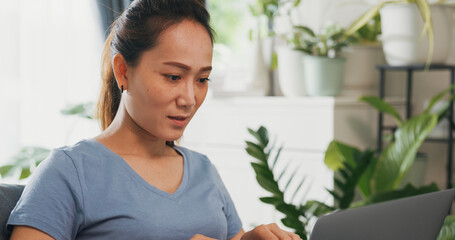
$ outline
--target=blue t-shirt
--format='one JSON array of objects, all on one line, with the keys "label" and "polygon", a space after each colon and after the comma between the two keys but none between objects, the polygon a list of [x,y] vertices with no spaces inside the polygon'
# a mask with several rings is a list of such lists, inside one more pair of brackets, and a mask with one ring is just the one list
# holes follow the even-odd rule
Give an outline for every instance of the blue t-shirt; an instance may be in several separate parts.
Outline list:
[{"label": "blue t-shirt", "polygon": [[182,147],[174,147],[184,158],[184,171],[181,183],[177,190],[172,194],[162,191],[151,185],[136,173],[122,158],[94,139],[84,140],[73,146],[55,149],[47,159],[41,163],[32,176],[8,221],[8,226],[11,230],[12,225],[25,225],[39,229],[58,240],[62,239],[190,239],[195,233],[218,239],[228,239],[236,235],[241,230],[242,225],[233,203],[216,169],[205,156]]}]

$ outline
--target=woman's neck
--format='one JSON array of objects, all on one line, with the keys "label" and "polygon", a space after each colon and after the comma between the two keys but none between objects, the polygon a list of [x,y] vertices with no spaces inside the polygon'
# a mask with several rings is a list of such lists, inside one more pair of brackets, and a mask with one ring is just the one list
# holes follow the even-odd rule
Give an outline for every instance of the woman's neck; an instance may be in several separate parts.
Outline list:
[{"label": "woman's neck", "polygon": [[137,124],[130,116],[121,103],[114,119],[107,129],[106,129],[99,135],[94,138],[103,144],[119,155],[131,155],[150,158],[168,156],[176,153],[170,147],[166,145],[166,141],[151,135]]}]

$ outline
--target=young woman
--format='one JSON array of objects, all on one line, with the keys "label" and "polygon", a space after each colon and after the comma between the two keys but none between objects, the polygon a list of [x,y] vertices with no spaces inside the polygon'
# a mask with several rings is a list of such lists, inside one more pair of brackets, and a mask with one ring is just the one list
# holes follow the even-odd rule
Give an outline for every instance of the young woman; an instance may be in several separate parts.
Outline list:
[{"label": "young woman", "polygon": [[81,141],[73,146],[56,149],[36,170],[8,221],[8,228],[13,229],[11,239],[197,239],[300,239],[297,235],[281,230],[276,224],[262,225],[245,234],[234,205],[215,168],[205,156],[182,147],[175,146],[173,142],[181,137],[185,128],[203,102],[207,92],[212,59],[213,35],[209,23],[209,16],[201,0],[135,0],[114,24],[104,49],[103,68],[103,84],[98,107],[98,115],[104,132],[94,138]]}]

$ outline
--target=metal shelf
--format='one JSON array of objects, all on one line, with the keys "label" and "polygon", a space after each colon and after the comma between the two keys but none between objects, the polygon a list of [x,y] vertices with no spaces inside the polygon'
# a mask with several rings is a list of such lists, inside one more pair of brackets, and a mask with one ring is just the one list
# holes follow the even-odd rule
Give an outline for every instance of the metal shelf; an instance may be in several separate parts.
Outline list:
[{"label": "metal shelf", "polygon": [[[377,68],[380,72],[379,93],[380,98],[384,99],[385,95],[385,73],[388,71],[407,71],[406,94],[406,119],[410,118],[412,113],[411,108],[413,73],[416,71],[450,71],[450,82],[452,86],[455,82],[455,65],[434,64],[427,67],[424,65],[393,66],[385,65],[378,65]],[[452,133],[454,130],[452,124],[449,124],[449,132],[447,138],[429,138],[425,141],[440,143],[448,143],[448,156],[446,168],[446,188],[452,188],[452,178],[453,160],[452,158],[454,138]],[[382,132],[385,130],[393,130],[397,127],[391,126],[383,126],[383,113],[380,111],[378,119],[378,135],[377,144],[378,150],[382,150]],[[453,119],[453,102],[452,100],[447,118]],[[452,89],[450,93],[454,94],[454,89]]]}]

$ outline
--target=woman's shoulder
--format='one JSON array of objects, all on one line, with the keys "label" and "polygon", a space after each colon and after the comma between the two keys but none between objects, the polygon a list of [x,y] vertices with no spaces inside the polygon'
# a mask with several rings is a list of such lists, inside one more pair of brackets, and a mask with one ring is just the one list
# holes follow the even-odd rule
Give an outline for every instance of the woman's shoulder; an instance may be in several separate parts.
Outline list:
[{"label": "woman's shoulder", "polygon": [[192,150],[182,146],[174,146],[174,149],[181,154],[184,158],[185,159],[191,162],[195,162],[201,164],[207,165],[211,165],[211,163],[209,159],[206,155],[194,150]]},{"label": "woman's shoulder", "polygon": [[88,139],[85,139],[81,140],[73,145],[69,145],[58,148],[56,150],[64,151],[66,153],[72,155],[76,155],[80,154],[87,155],[104,155],[112,153],[110,150],[101,143],[96,140],[92,138]]},{"label": "woman's shoulder", "polygon": [[204,154],[197,151],[191,150],[185,147],[179,146],[174,146],[175,149],[182,154],[184,158],[187,162],[189,166],[189,168],[198,173],[200,173],[205,176],[207,176],[207,174],[213,178],[219,178],[219,174],[216,167],[215,166],[212,162],[207,155]]},{"label": "woman's shoulder", "polygon": [[[104,159],[108,159],[109,154],[113,154],[106,149],[104,149],[102,144],[93,139],[85,139],[80,141],[73,145],[69,145],[56,148],[52,150],[50,155],[45,161],[51,162],[55,164],[59,161],[62,165],[65,162],[72,164],[77,165],[83,164],[89,162],[95,162],[92,160],[97,160],[98,163]],[[64,162],[64,159],[69,160]]]}]

